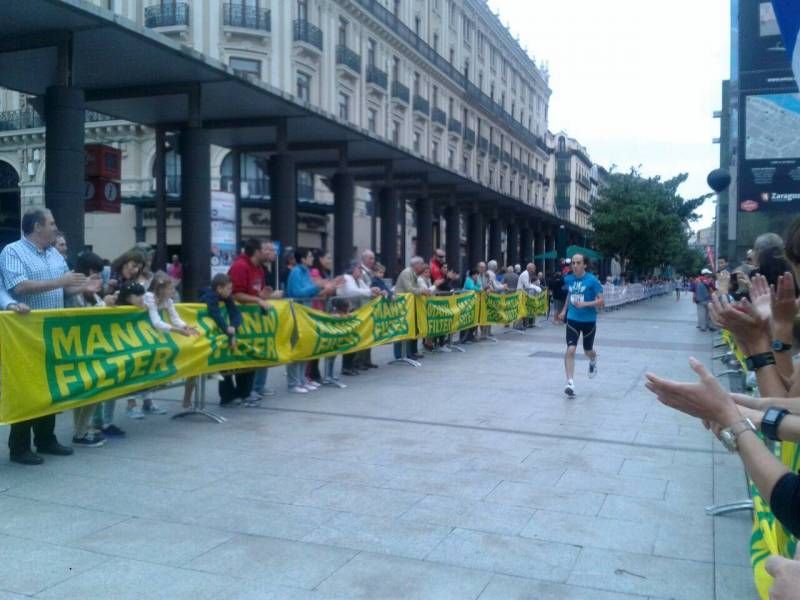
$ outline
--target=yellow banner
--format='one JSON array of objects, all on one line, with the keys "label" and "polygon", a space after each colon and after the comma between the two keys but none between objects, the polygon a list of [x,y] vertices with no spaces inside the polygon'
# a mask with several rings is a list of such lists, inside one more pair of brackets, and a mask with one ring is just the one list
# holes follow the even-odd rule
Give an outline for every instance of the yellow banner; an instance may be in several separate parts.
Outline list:
[{"label": "yellow banner", "polygon": [[548,314],[549,296],[545,290],[535,295],[530,295],[523,292],[518,292],[524,294],[524,306],[525,316],[530,317],[541,316],[545,316]]},{"label": "yellow banner", "polygon": [[147,312],[133,308],[89,308],[52,311],[34,311],[25,317],[5,312],[0,314],[0,366],[2,374],[2,395],[0,399],[0,423],[12,423],[112,398],[116,398],[187,377],[232,369],[269,366],[287,362],[291,357],[291,338],[294,325],[288,301],[274,302],[270,311],[262,312],[258,306],[240,306],[244,322],[237,333],[237,348],[230,348],[227,338],[208,315],[206,305],[180,305],[177,310],[188,324],[197,324],[201,336],[189,337],[159,331],[152,327]]},{"label": "yellow banner", "polygon": [[416,306],[416,318],[419,337],[431,337],[444,336],[477,326],[479,322],[479,310],[480,306],[479,295],[475,292],[465,292],[447,296],[423,296],[417,297]]},{"label": "yellow banner", "polygon": [[505,294],[499,293],[487,292],[481,293],[481,308],[480,325],[505,324],[514,322],[526,316],[525,307],[525,298],[527,295],[521,291]]},{"label": "yellow banner", "polygon": [[[768,499],[763,498],[753,482],[749,479],[750,493],[754,505],[753,512],[753,528],[750,543],[750,554],[755,583],[759,596],[763,600],[768,600],[773,581],[771,576],[766,572],[765,565],[768,558],[773,555],[794,558],[797,548],[797,538],[787,531],[772,513]],[[790,471],[796,473],[800,468],[800,445],[788,442],[779,442],[775,448],[775,454]],[[743,372],[748,373],[743,354],[729,331],[723,330],[721,334],[723,340],[729,347],[742,366]]]},{"label": "yellow banner", "polygon": [[376,299],[351,313],[339,315],[328,314],[299,304],[294,304],[294,311],[297,327],[297,342],[292,352],[292,361],[301,361],[363,350],[375,346],[408,339],[415,337],[416,333],[415,305],[414,296],[409,294],[399,294],[391,300],[382,298]]}]

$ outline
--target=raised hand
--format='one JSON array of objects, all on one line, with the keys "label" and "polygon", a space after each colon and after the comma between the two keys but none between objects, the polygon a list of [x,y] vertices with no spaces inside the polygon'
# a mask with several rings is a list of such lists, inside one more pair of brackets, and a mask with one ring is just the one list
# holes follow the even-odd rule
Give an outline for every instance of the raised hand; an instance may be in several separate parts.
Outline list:
[{"label": "raised hand", "polygon": [[772,306],[772,313],[775,324],[781,324],[791,327],[794,321],[795,317],[800,311],[800,298],[795,298],[795,280],[792,273],[788,272],[778,278],[776,289],[773,295]]}]

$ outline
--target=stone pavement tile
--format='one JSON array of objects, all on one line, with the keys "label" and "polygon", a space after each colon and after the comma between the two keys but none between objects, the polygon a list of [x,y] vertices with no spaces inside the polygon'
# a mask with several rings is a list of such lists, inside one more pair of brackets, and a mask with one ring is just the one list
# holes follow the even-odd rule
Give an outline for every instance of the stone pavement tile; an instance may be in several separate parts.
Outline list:
[{"label": "stone pavement tile", "polygon": [[504,481],[487,497],[485,501],[534,509],[540,509],[584,515],[597,515],[605,499],[603,494],[588,492],[577,494],[564,491],[560,492],[548,486],[532,485],[527,483]]},{"label": "stone pavement tile", "polygon": [[423,559],[429,552],[451,532],[453,528],[392,518],[340,513],[307,535],[302,541],[377,553],[382,553],[411,558]]},{"label": "stone pavement tile", "polygon": [[713,562],[714,558],[713,531],[713,521],[709,516],[704,520],[699,519],[691,520],[677,520],[660,523],[653,554],[666,557],[705,562]]},{"label": "stone pavement tile", "polygon": [[82,508],[5,495],[0,495],[0,534],[3,534],[56,544],[62,544],[80,537],[91,534],[128,519],[128,516],[101,511],[87,510]]},{"label": "stone pavement tile", "polygon": [[716,565],[743,566],[750,566],[750,543],[752,528],[752,519],[750,511],[740,511],[722,516],[713,517],[714,533],[713,539],[714,549],[714,558]]},{"label": "stone pavement tile", "polygon": [[152,600],[171,599],[214,600],[225,590],[237,584],[236,580],[229,577],[155,564],[129,559],[119,558],[76,576],[64,582],[49,588],[35,597],[48,600],[65,600],[70,599],[93,600]]},{"label": "stone pavement tile", "polygon": [[694,506],[699,503],[705,506],[713,503],[713,487],[711,483],[713,476],[709,473],[708,482],[704,484],[695,481],[683,480],[668,480],[666,492],[664,497],[667,501],[684,506],[689,505]]},{"label": "stone pavement tile", "polygon": [[82,550],[63,547],[47,543],[0,535],[0,590],[27,595],[32,595],[69,578],[103,564],[109,560],[108,556]]},{"label": "stone pavement tile", "polygon": [[426,494],[431,494],[475,500],[483,499],[487,495],[501,482],[501,478],[494,475],[482,473],[459,473],[446,475],[438,472],[415,469],[406,469],[381,486],[386,488]]},{"label": "stone pavement tile", "polygon": [[7,592],[0,590],[0,600],[25,600],[30,597],[18,594]]},{"label": "stone pavement tile", "polygon": [[285,455],[260,466],[259,471],[281,476],[303,478],[331,482],[335,481],[345,483],[371,485],[378,487],[393,477],[397,472],[388,467],[361,462],[338,461],[302,456]]},{"label": "stone pavement tile", "polygon": [[584,454],[603,456],[611,456],[655,462],[671,463],[674,451],[670,449],[664,449],[638,446],[635,444],[618,444],[595,442],[588,442],[583,449]]},{"label": "stone pavement tile", "polygon": [[659,499],[664,498],[667,482],[663,480],[640,477],[626,477],[568,469],[556,485],[557,490],[577,492],[587,491],[636,497]]},{"label": "stone pavement tile", "polygon": [[464,500],[457,498],[430,495],[426,497],[402,515],[401,519],[418,522],[429,523],[449,527],[453,527],[509,535],[517,535],[530,519],[534,512],[533,510],[489,502]]},{"label": "stone pavement tile", "polygon": [[133,518],[79,539],[71,544],[76,547],[124,558],[141,559],[160,564],[178,566],[233,538],[232,533],[192,525],[178,524],[139,518]]},{"label": "stone pavement tile", "polygon": [[672,456],[672,463],[675,465],[686,465],[696,467],[701,467],[710,466],[714,463],[713,454],[709,452],[699,452],[673,451]]},{"label": "stone pavement tile", "polygon": [[643,432],[638,432],[635,437],[635,444],[652,445],[675,450],[708,450],[710,446],[707,436],[693,435],[695,434],[674,436]]},{"label": "stone pavement tile", "polygon": [[426,560],[486,571],[559,582],[565,582],[581,550],[578,546],[549,542],[543,542],[516,536],[505,536],[483,532],[456,529],[428,555]]},{"label": "stone pavement tile", "polygon": [[741,462],[738,466],[730,467],[718,465],[714,465],[714,501],[717,503],[723,503],[741,500],[748,498],[748,480]]},{"label": "stone pavement tile", "polygon": [[291,587],[278,585],[265,581],[244,580],[235,582],[220,595],[215,597],[215,600],[347,600],[349,596],[331,594]]},{"label": "stone pavement tile", "polygon": [[656,463],[650,461],[631,459],[626,459],[619,473],[621,476],[654,478],[658,479],[691,483],[699,487],[706,487],[713,474],[713,469],[711,465],[697,466]]},{"label": "stone pavement tile", "polygon": [[295,540],[300,540],[305,536],[337,514],[336,512],[312,507],[266,502],[252,499],[232,498],[228,503],[212,511],[188,515],[184,522],[230,532],[281,538]]},{"label": "stone pavement tile", "polygon": [[[644,600],[645,596],[623,594],[564,584],[548,582],[496,574],[479,598],[479,600],[633,600]],[[586,583],[591,586],[591,581]]]},{"label": "stone pavement tile", "polygon": [[320,585],[317,590],[322,593],[340,594],[352,599],[369,600],[387,599],[398,600],[464,600],[477,598],[491,578],[490,573],[416,560],[376,554],[361,553]]},{"label": "stone pavement tile", "polygon": [[695,600],[713,598],[714,577],[712,564],[657,557],[647,555],[590,548],[584,548],[581,552],[576,564],[569,577],[567,583],[581,585],[590,582],[593,587],[606,590],[633,594],[648,595],[654,598],[667,598],[677,600]]},{"label": "stone pavement tile", "polygon": [[313,544],[265,537],[239,535],[185,565],[188,568],[245,579],[252,579],[270,582],[281,585],[309,589],[313,589],[356,555],[356,551]]},{"label": "stone pavement tile", "polygon": [[231,495],[240,498],[249,498],[269,502],[285,503],[290,504],[311,492],[325,485],[326,481],[288,477],[276,476],[254,471],[239,471],[219,481],[219,483],[206,489],[220,485]]},{"label": "stone pavement tile", "polygon": [[612,474],[618,474],[625,459],[621,457],[608,454],[600,454],[585,452],[580,453],[564,452],[557,444],[549,448],[533,451],[524,461],[525,466],[536,467],[556,468],[560,467],[576,469],[583,471],[588,471]]},{"label": "stone pavement tile", "polygon": [[702,503],[697,503],[692,506],[685,504],[678,504],[664,500],[639,498],[609,494],[599,512],[599,516],[637,522],[648,522],[661,523],[680,522],[703,523],[708,520]]},{"label": "stone pavement tile", "polygon": [[716,565],[715,569],[716,597],[721,599],[730,600],[751,600],[759,598],[754,583],[753,572],[750,566],[742,566]]},{"label": "stone pavement tile", "polygon": [[312,506],[325,509],[377,516],[396,517],[405,512],[425,496],[420,494],[367,486],[338,483],[334,482],[325,485],[312,491],[297,500],[295,504],[303,506]]},{"label": "stone pavement tile", "polygon": [[537,511],[520,535],[526,537],[581,546],[587,546],[647,554],[652,553],[659,527],[654,523],[640,522],[633,528],[630,522],[614,519],[558,513],[547,511]]}]

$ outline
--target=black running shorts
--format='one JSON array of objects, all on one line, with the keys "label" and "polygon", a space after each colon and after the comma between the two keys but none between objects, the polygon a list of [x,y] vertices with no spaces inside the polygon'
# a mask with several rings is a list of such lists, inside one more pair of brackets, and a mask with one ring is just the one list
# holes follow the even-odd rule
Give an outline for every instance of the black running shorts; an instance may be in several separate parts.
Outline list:
[{"label": "black running shorts", "polygon": [[566,338],[567,346],[577,346],[579,338],[583,334],[583,347],[584,351],[591,351],[593,347],[596,330],[596,322],[587,322],[567,320],[566,325]]}]

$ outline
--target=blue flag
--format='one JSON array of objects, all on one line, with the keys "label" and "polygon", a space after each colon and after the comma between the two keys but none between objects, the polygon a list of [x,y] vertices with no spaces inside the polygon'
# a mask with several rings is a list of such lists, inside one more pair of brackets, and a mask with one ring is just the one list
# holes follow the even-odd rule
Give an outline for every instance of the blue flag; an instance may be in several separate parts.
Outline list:
[{"label": "blue flag", "polygon": [[795,0],[772,0],[772,4],[781,34],[782,39],[792,65],[792,69],[796,80],[800,87],[800,43],[797,42],[800,35],[800,3]]}]

